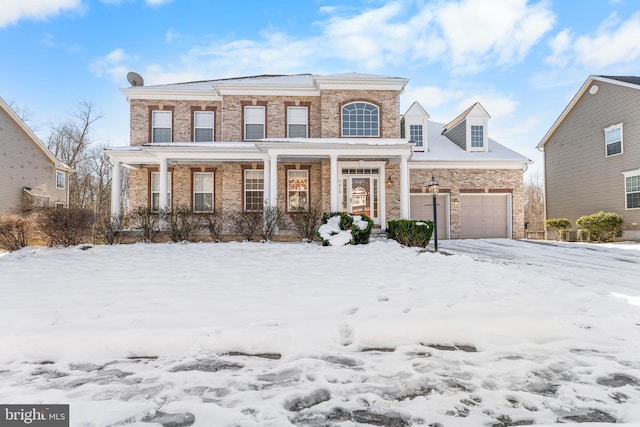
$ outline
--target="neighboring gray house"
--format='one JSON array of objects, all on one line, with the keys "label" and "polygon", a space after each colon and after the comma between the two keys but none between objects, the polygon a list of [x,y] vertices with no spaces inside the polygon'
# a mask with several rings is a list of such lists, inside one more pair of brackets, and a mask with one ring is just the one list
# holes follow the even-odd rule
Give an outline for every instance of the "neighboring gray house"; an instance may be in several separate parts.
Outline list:
[{"label": "neighboring gray house", "polygon": [[546,199],[546,218],[569,218],[574,224],[577,218],[600,211],[620,213],[624,220],[623,238],[640,240],[640,77],[630,76],[590,76],[583,85],[538,145],[538,149],[544,151]]},{"label": "neighboring gray house", "polygon": [[67,207],[68,203],[68,175],[71,169],[57,159],[1,97],[0,99],[0,212],[20,212],[23,208],[33,205],[52,205]]}]

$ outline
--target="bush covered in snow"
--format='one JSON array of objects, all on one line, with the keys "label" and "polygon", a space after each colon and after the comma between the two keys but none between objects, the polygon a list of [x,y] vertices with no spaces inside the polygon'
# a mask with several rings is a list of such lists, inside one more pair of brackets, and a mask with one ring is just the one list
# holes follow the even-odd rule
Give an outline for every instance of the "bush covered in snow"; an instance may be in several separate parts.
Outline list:
[{"label": "bush covered in snow", "polygon": [[413,247],[426,247],[431,239],[434,229],[434,225],[433,221],[405,220],[388,221],[387,233],[390,238],[395,240],[402,245]]},{"label": "bush covered in snow", "polygon": [[322,219],[323,224],[318,228],[318,234],[321,239],[324,246],[343,246],[347,244],[368,244],[373,225],[373,221],[366,215],[355,215],[343,212],[324,213]]},{"label": "bush covered in snow", "polygon": [[617,236],[617,234],[621,232],[623,224],[623,219],[618,213],[606,212],[601,211],[591,215],[583,216],[577,219],[576,222],[577,226],[586,231],[591,239],[601,242],[605,242]]}]

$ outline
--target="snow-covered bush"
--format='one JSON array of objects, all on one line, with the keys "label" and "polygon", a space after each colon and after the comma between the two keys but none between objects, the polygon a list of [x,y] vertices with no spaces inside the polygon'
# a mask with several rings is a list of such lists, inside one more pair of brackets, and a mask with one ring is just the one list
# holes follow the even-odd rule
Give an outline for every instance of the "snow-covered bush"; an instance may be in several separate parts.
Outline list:
[{"label": "snow-covered bush", "polygon": [[583,216],[577,219],[576,222],[577,226],[581,228],[587,232],[590,238],[601,242],[605,242],[617,236],[617,234],[621,232],[623,224],[623,219],[618,213],[600,211],[591,215]]},{"label": "snow-covered bush", "polygon": [[426,247],[431,239],[434,229],[434,225],[433,221],[404,220],[388,221],[387,233],[390,238],[395,240],[402,245],[413,247]]},{"label": "snow-covered bush", "polygon": [[342,246],[348,244],[366,244],[368,243],[373,225],[373,221],[366,215],[355,215],[343,212],[324,213],[322,219],[323,224],[318,228],[318,234],[321,239],[324,246]]}]

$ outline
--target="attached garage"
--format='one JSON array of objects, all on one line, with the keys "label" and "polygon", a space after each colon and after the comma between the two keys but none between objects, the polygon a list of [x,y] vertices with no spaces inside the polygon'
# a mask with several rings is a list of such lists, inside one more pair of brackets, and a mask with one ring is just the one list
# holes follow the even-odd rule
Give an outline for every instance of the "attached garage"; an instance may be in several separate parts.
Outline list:
[{"label": "attached garage", "polygon": [[460,194],[461,232],[460,236],[462,239],[469,238],[511,238],[511,194],[483,194]]},{"label": "attached garage", "polygon": [[[410,203],[410,218],[418,220],[433,220],[433,197],[429,194],[420,193],[416,194],[411,194]],[[437,196],[437,200],[438,232],[438,239],[440,240],[449,239],[449,223],[448,202],[449,198],[448,194],[441,194]]]}]

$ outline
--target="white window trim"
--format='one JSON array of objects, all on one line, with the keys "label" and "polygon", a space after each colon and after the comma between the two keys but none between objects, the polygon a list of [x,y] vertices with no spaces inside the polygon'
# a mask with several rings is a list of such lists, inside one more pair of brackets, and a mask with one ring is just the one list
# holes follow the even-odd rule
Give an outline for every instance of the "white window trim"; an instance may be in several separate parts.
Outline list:
[{"label": "white window trim", "polygon": [[[381,108],[377,105],[371,102],[363,101],[353,101],[345,104],[340,107],[340,129],[341,137],[352,138],[379,138],[381,135]],[[344,108],[350,105],[357,104],[359,103],[370,105],[376,108],[378,113],[377,116],[377,135],[344,135]]]},{"label": "white window trim", "polygon": [[[193,172],[193,211],[200,213],[213,212],[215,208],[215,177],[214,172]],[[197,191],[195,184],[196,180],[195,176],[199,174],[205,174],[211,176],[212,183],[212,187],[211,191]],[[212,199],[211,210],[196,210],[196,194],[211,194]]]},{"label": "white window trim", "polygon": [[[199,129],[211,129],[212,133],[212,137],[211,141],[200,141],[203,142],[210,142],[215,141],[215,112],[213,111],[206,110],[202,111],[194,111],[192,121],[193,119],[193,141],[196,142],[196,130]],[[200,113],[208,113],[212,115],[212,126],[210,127],[197,127],[196,124],[196,115]]]},{"label": "white window trim", "polygon": [[[56,170],[56,175],[55,179],[56,183],[56,189],[65,189],[66,185],[66,175],[64,171]],[[62,176],[62,186],[59,186],[58,177],[61,176]]]},{"label": "white window trim", "polygon": [[[245,212],[256,212],[264,210],[262,209],[257,210],[252,208],[251,210],[247,209],[247,191],[262,191],[262,196],[261,200],[264,200],[265,182],[265,173],[264,169],[244,169],[243,196],[243,208]],[[251,172],[258,171],[262,172],[262,180],[263,185],[262,190],[252,189],[247,189],[247,173],[251,171]]]},{"label": "white window trim", "polygon": [[627,202],[627,196],[628,194],[626,184],[626,179],[630,177],[640,176],[640,169],[636,170],[624,172],[623,173],[623,177],[624,200],[625,210],[631,210],[633,211],[640,210],[640,207],[636,208],[629,208]]},{"label": "white window trim", "polygon": [[[604,145],[605,157],[614,157],[620,155],[624,153],[623,132],[623,123],[617,123],[619,124],[612,125],[608,127],[603,130],[604,134]],[[607,150],[608,144],[606,140],[606,136],[608,132],[615,130],[619,128],[620,130],[620,152],[615,154],[608,155]]]},{"label": "white window trim", "polygon": [[[305,138],[308,138],[309,134],[309,126],[308,122],[309,112],[309,108],[306,106],[287,106],[287,137],[289,137],[290,132],[289,125],[305,125]],[[295,122],[290,119],[291,116],[289,112],[291,108],[301,109],[305,109],[306,111],[305,119],[304,123],[299,122]]]},{"label": "white window trim", "polygon": [[[309,169],[288,169],[287,172],[287,190],[286,188],[287,194],[287,212],[309,212],[309,188],[310,184],[309,179]],[[306,172],[306,190],[289,190],[290,174],[292,172]],[[292,210],[290,203],[290,191],[293,191],[297,193],[306,193],[306,205],[305,209],[301,210]]]},{"label": "white window trim", "polygon": [[[158,212],[160,209],[154,209],[153,204],[153,194],[159,194],[159,190],[154,192],[153,185],[153,177],[156,173],[158,177],[158,184],[160,179],[160,172],[151,172],[149,184],[150,188],[150,201],[149,199],[150,207],[152,212]],[[171,200],[172,172],[168,172],[167,180],[168,178],[167,187],[167,210],[171,210],[172,205]],[[160,184],[157,185],[160,186]]]},{"label": "white window trim", "polygon": [[[244,108],[244,136],[243,134],[245,140],[256,140],[261,138],[250,138],[252,139],[247,138],[247,125],[258,125],[256,124],[262,125],[262,138],[266,137],[266,107],[261,105],[245,105]],[[251,122],[247,120],[247,109],[261,109],[263,113],[262,114],[262,121],[258,122]]]},{"label": "white window trim", "polygon": [[[474,118],[468,117],[466,120],[466,139],[467,151],[474,152],[488,152],[488,121],[483,118]],[[471,133],[472,126],[481,126],[483,129],[483,147],[472,147],[472,137]]]},{"label": "white window trim", "polygon": [[[152,110],[151,115],[151,142],[153,143],[157,141],[154,141],[154,129],[169,129],[170,133],[170,141],[168,142],[171,142],[173,138],[173,132],[172,128],[173,122],[173,111],[169,110]],[[171,119],[170,120],[170,124],[168,128],[164,127],[154,126],[153,119],[155,117],[153,117],[155,113],[166,113],[170,114]],[[166,141],[161,141],[164,142]]]}]

